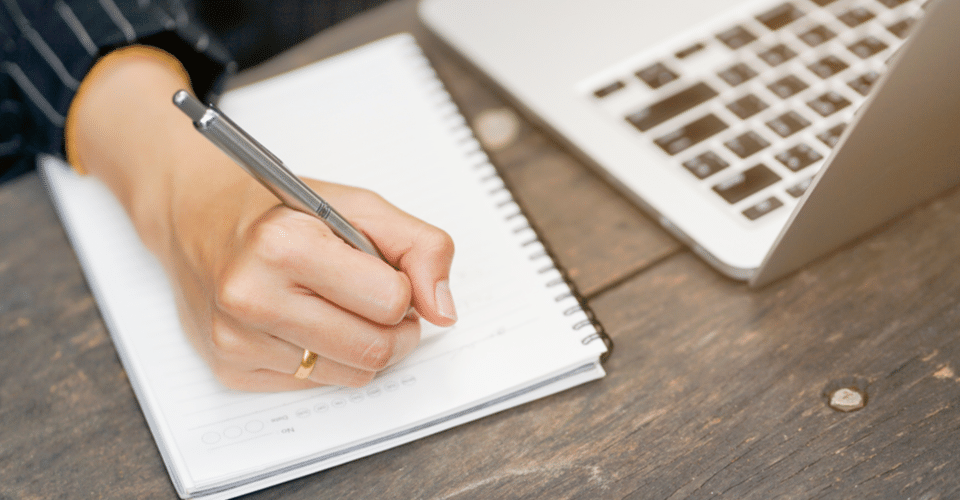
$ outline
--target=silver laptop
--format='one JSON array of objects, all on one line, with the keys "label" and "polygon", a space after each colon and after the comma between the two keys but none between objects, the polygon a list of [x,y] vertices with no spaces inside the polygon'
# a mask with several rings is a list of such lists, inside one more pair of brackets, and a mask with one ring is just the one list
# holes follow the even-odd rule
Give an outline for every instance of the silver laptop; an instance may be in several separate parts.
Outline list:
[{"label": "silver laptop", "polygon": [[960,183],[960,0],[423,0],[419,12],[426,25],[494,81],[525,110],[578,151],[607,178],[719,271],[760,287],[876,227],[915,204]]}]

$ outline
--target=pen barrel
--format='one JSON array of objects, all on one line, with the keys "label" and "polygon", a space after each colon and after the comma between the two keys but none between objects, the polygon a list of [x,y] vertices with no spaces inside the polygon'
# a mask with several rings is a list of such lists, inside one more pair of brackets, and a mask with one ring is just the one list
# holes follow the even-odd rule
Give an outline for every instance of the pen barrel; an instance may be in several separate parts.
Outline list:
[{"label": "pen barrel", "polygon": [[294,174],[274,155],[223,114],[211,108],[193,125],[204,135],[289,207],[318,217],[323,220],[336,235],[355,248],[378,258],[385,260],[374,244],[363,234],[357,230],[342,216]]}]

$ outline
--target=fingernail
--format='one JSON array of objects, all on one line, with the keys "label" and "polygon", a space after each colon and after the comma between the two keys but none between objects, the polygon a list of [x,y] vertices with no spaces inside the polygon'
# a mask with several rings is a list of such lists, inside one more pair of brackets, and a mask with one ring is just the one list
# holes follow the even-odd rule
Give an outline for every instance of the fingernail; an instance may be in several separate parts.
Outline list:
[{"label": "fingernail", "polygon": [[438,314],[446,318],[456,321],[457,319],[457,315],[448,280],[442,280],[437,283],[435,291],[435,297],[436,307]]}]

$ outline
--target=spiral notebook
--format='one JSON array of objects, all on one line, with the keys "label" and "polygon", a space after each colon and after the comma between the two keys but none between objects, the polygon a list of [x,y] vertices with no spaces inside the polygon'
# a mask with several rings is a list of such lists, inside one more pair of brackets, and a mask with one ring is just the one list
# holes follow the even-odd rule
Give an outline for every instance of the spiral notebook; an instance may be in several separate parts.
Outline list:
[{"label": "spiral notebook", "polygon": [[183,498],[228,498],[348,462],[604,376],[600,362],[609,340],[589,315],[524,216],[411,36],[403,33],[277,77],[227,93],[219,104],[226,112],[299,174],[373,189],[404,210],[448,231],[458,246],[450,280],[460,319],[453,328],[443,329],[424,323],[422,343],[409,357],[360,389],[329,387],[286,393],[244,393],[223,388],[185,339],[180,328],[172,294],[161,267],[145,249],[118,203],[98,180],[75,176],[64,163],[48,157],[41,160],[41,169],[174,484]]}]

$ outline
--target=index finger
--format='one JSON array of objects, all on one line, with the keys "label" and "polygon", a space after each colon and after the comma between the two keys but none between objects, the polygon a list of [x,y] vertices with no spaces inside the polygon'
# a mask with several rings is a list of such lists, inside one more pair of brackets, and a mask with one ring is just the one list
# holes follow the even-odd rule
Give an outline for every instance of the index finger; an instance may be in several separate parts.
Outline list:
[{"label": "index finger", "polygon": [[409,278],[412,291],[412,304],[419,314],[432,323],[442,326],[452,325],[457,319],[456,311],[449,285],[449,277],[455,249],[453,240],[446,232],[381,200],[386,206],[385,211],[391,212],[391,217],[376,217],[358,216],[354,222],[369,234],[387,260],[392,263]]},{"label": "index finger", "polygon": [[442,326],[452,325],[457,319],[455,306],[450,292],[449,275],[454,253],[454,243],[446,232],[401,210],[373,192],[336,185],[324,184],[324,191],[344,215],[373,241],[385,258],[403,272],[409,278],[413,292],[412,303],[419,314],[432,323]]}]

